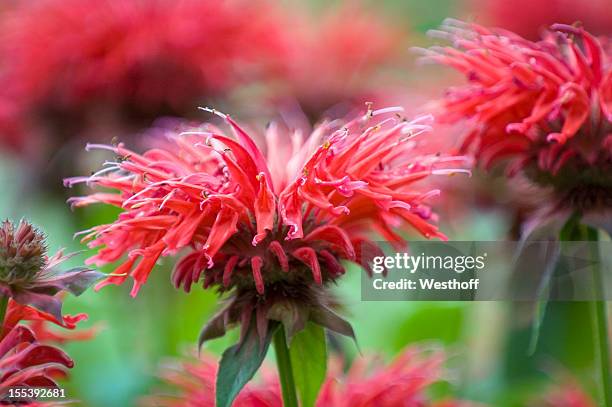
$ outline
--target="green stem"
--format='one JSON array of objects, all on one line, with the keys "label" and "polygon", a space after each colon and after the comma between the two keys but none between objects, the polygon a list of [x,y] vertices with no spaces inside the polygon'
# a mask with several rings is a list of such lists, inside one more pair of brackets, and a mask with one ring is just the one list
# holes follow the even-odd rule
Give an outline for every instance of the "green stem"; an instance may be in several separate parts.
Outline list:
[{"label": "green stem", "polygon": [[[612,406],[612,383],[610,367],[611,360],[610,357],[610,347],[608,334],[607,311],[607,302],[605,301],[604,282],[601,272],[600,261],[600,255],[597,247],[593,247],[592,254],[594,263],[593,268],[593,279],[594,299],[592,302],[594,317],[594,322],[600,366],[602,391],[602,401],[604,406]],[[589,241],[597,241],[598,237],[597,230],[590,228],[587,231],[587,236]]]},{"label": "green stem", "polygon": [[2,334],[4,322],[8,306],[9,298],[8,296],[0,296],[0,334]]},{"label": "green stem", "polygon": [[[610,364],[611,363],[608,325],[607,314],[607,304],[604,289],[604,280],[602,275],[600,266],[601,260],[598,246],[594,243],[591,250],[591,259],[593,263],[593,300],[590,301],[593,315],[593,328],[595,332],[596,347],[599,364],[599,368],[601,384],[601,396],[602,406],[612,406],[612,384]],[[584,241],[597,242],[599,238],[597,229],[588,226],[580,223],[581,217],[581,213],[575,213],[567,222],[560,234],[560,240],[565,241]]]},{"label": "green stem", "polygon": [[291,361],[283,326],[280,326],[274,334],[273,343],[276,355],[278,369],[280,378],[284,407],[298,407],[297,396]]}]

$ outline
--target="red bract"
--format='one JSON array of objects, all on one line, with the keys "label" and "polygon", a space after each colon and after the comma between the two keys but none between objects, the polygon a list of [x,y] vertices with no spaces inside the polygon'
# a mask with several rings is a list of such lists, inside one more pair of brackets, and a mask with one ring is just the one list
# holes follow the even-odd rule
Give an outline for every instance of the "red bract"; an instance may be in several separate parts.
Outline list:
[{"label": "red bract", "polygon": [[[75,315],[63,315],[62,320],[57,320],[53,315],[42,312],[32,307],[22,305],[10,299],[9,302],[3,325],[3,332],[11,331],[20,321],[29,321],[28,327],[35,333],[38,340],[44,342],[53,342],[62,343],[77,340],[88,340],[93,338],[97,332],[96,327],[84,330],[74,331],[78,323],[87,320],[88,315],[83,313]],[[49,327],[50,323],[56,325],[68,331],[68,332],[53,329]]]},{"label": "red bract", "polygon": [[[365,358],[356,360],[347,373],[342,372],[340,366],[333,367],[324,383],[316,403],[316,407],[435,407],[451,407],[468,406],[468,404],[454,401],[437,402],[431,401],[427,394],[428,387],[441,380],[443,356],[440,352],[427,352],[417,348],[409,348],[389,365],[383,365],[379,359]],[[143,405],[156,405],[165,407],[214,406],[215,382],[217,367],[213,359],[204,355],[199,361],[167,365],[162,372],[162,379],[179,390],[179,394],[164,396],[152,396],[144,400]],[[283,407],[279,380],[275,373],[264,367],[260,383],[252,383],[246,386],[237,397],[233,405],[243,407]]]},{"label": "red bract", "polygon": [[5,388],[17,386],[58,387],[54,379],[63,376],[67,368],[73,368],[73,361],[61,349],[39,343],[33,331],[22,325],[16,325],[3,335],[0,341],[0,390],[4,393]]},{"label": "red bract", "polygon": [[528,41],[510,32],[449,20],[439,33],[453,41],[454,47],[435,47],[428,51],[428,59],[450,66],[466,76],[470,84],[457,88],[449,89],[441,105],[443,112],[439,117],[449,121],[470,120],[470,130],[464,140],[464,150],[473,152],[484,166],[488,167],[504,159],[510,160],[510,174],[522,170],[532,181],[564,192],[567,200],[574,201],[577,195],[587,195],[578,205],[588,206],[593,197],[602,197],[609,206],[612,165],[612,74],[610,50],[600,41],[580,27],[555,24],[539,42]]},{"label": "red bract", "polygon": [[[271,125],[266,132],[267,150],[265,156],[251,137],[228,116],[217,112],[234,131],[233,139],[211,125],[179,134],[169,134],[167,144],[138,155],[122,146],[89,146],[111,150],[119,158],[93,176],[67,179],[68,186],[80,182],[117,191],[102,191],[69,200],[76,207],[98,202],[114,205],[124,210],[113,224],[93,227],[84,239],[93,248],[101,248],[88,262],[101,265],[123,259],[113,275],[101,284],[122,284],[130,275],[134,281],[132,296],[136,294],[159,259],[189,249],[176,265],[172,278],[175,285],[189,291],[192,285],[202,280],[205,287],[215,286],[221,291],[233,290],[237,295],[217,322],[223,326],[229,321],[242,321],[243,327],[248,327],[251,312],[256,308],[261,321],[289,316],[284,311],[263,306],[284,299],[298,299],[302,303],[319,303],[318,288],[342,275],[344,271],[341,259],[365,264],[376,250],[371,240],[371,231],[376,231],[389,241],[400,245],[404,239],[393,230],[399,226],[410,226],[427,238],[445,238],[431,222],[433,215],[426,201],[439,190],[419,190],[414,183],[435,174],[447,174],[465,170],[455,168],[463,163],[462,157],[412,156],[413,138],[428,130],[427,117],[409,122],[397,115],[401,108],[375,110],[346,123],[334,122],[321,124],[305,141],[299,133],[287,134],[277,125]],[[297,326],[305,321],[298,317]]]},{"label": "red bract", "polygon": [[[0,20],[1,52],[2,57],[0,80],[3,98],[22,123],[31,126],[33,118],[42,119],[45,132],[53,131],[55,121],[62,120],[60,126],[94,125],[104,114],[106,122],[155,118],[162,114],[175,113],[190,109],[199,100],[231,90],[236,84],[269,76],[277,71],[277,60],[285,51],[283,40],[281,11],[266,1],[157,0],[149,1],[44,0],[16,2],[3,13]],[[29,131],[8,142],[25,147]],[[0,101],[0,118],[7,111]],[[82,129],[70,128],[74,134]]]}]

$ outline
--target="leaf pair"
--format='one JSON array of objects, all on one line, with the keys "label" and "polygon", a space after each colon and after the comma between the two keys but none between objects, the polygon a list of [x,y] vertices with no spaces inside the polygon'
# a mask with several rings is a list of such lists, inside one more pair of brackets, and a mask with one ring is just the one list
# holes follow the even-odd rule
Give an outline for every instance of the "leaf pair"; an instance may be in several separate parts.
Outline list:
[{"label": "leaf pair", "polygon": [[[222,356],[217,377],[216,394],[217,407],[230,407],[241,390],[253,377],[262,363],[265,357],[272,339],[279,329],[284,329],[281,323],[272,320],[268,327],[267,335],[262,340],[257,331],[256,322],[251,322],[249,328],[242,341],[227,349]],[[309,407],[314,406],[320,389],[326,377],[327,357],[325,331],[322,325],[313,322],[306,323],[305,328],[294,335],[289,347],[289,351],[293,375],[302,407]],[[346,332],[354,338],[354,334],[349,324],[330,310],[328,314],[323,312],[313,319],[333,327],[335,331]]]}]

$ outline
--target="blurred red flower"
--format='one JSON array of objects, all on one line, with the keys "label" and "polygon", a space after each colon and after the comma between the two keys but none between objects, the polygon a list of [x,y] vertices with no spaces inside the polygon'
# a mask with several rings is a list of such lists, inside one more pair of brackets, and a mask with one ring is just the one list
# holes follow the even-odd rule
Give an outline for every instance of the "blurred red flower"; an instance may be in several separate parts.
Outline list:
[{"label": "blurred red flower", "polygon": [[190,249],[176,265],[172,278],[174,284],[188,292],[193,284],[202,280],[204,287],[214,286],[221,292],[233,290],[234,296],[222,313],[211,321],[205,337],[223,335],[227,324],[241,321],[243,329],[249,326],[252,313],[256,313],[261,335],[269,319],[286,319],[289,315],[285,307],[298,307],[296,320],[284,321],[289,331],[300,330],[309,314],[320,323],[330,315],[326,309],[316,308],[323,302],[321,288],[344,273],[341,259],[356,262],[367,268],[370,257],[381,252],[369,238],[372,231],[377,231],[388,241],[401,245],[405,241],[393,228],[408,225],[427,238],[445,238],[431,222],[435,217],[425,201],[439,194],[439,190],[420,190],[415,183],[432,175],[462,172],[463,158],[443,155],[413,156],[413,138],[428,130],[427,117],[406,122],[400,115],[401,107],[367,111],[365,115],[345,123],[339,121],[322,123],[305,141],[299,133],[287,134],[277,125],[270,125],[266,132],[267,156],[263,154],[251,137],[228,116],[217,112],[232,128],[235,138],[228,137],[211,125],[179,134],[169,133],[167,144],[138,155],[122,146],[89,146],[111,150],[119,158],[91,177],[79,177],[66,180],[67,185],[83,182],[119,192],[102,191],[69,200],[75,207],[101,202],[124,209],[114,223],[92,227],[84,238],[91,248],[101,248],[88,262],[101,265],[117,261],[127,254],[127,258],[102,285],[123,283],[129,275],[135,280],[132,292],[134,297],[160,257],[178,254],[183,249]]},{"label": "blurred red flower", "polygon": [[407,54],[402,47],[406,42],[407,33],[394,23],[391,19],[363,6],[358,2],[342,2],[339,6],[328,8],[320,15],[310,15],[306,10],[293,16],[297,26],[289,32],[292,46],[286,60],[286,75],[283,79],[285,87],[276,97],[293,96],[306,113],[317,118],[328,109],[342,103],[352,103],[360,106],[378,92],[381,85],[389,82],[389,69],[404,60],[401,56]]},{"label": "blurred red flower", "polygon": [[485,28],[478,25],[449,20],[437,34],[450,39],[454,47],[434,47],[426,51],[426,58],[451,67],[465,75],[469,84],[456,88],[449,88],[441,105],[441,120],[454,122],[468,119],[469,131],[463,141],[463,149],[474,153],[481,164],[487,168],[504,159],[511,161],[508,170],[511,175],[520,171],[536,184],[551,187],[557,192],[563,205],[585,210],[611,206],[612,164],[612,81],[611,56],[609,48],[582,28],[558,24],[554,25],[539,42],[529,41],[507,31]]},{"label": "blurred red flower", "polygon": [[[348,372],[344,373],[339,365],[331,366],[316,403],[317,407],[456,407],[470,405],[462,402],[452,401],[435,402],[430,400],[427,394],[428,387],[441,380],[443,356],[440,352],[427,352],[415,347],[406,350],[389,365],[384,365],[379,358],[358,358]],[[153,404],[164,407],[215,406],[215,382],[217,365],[211,357],[204,355],[197,361],[188,361],[166,365],[161,372],[162,379],[180,391],[175,395],[154,395],[143,400],[143,405]],[[236,398],[234,405],[242,407],[283,407],[280,385],[275,372],[264,367],[260,382],[248,384]]]},{"label": "blurred red flower", "polygon": [[556,385],[547,390],[544,396],[537,401],[533,403],[533,407],[596,407],[596,404],[593,400],[574,379],[569,379],[561,384]]},{"label": "blurred red flower", "polygon": [[[274,74],[279,67],[278,61],[286,50],[281,32],[283,19],[279,8],[264,0],[247,1],[239,0],[214,1],[206,0],[101,1],[91,0],[43,0],[14,2],[0,17],[0,54],[2,58],[0,65],[0,117],[3,121],[0,126],[15,130],[5,134],[7,144],[23,148],[33,148],[36,144],[27,145],[29,138],[41,132],[33,121],[42,120],[42,132],[64,131],[63,137],[71,137],[80,132],[79,125],[91,126],[101,120],[108,122],[115,120],[131,123],[149,125],[152,119],[164,114],[180,114],[208,97],[226,93],[239,83]],[[17,132],[16,121],[26,125],[28,132]]]},{"label": "blurred red flower", "polygon": [[[470,5],[471,13],[477,20],[489,25],[507,29],[527,38],[534,40],[538,38],[542,30],[555,23],[573,24],[578,22],[591,32],[599,35],[612,33],[612,15],[609,11],[609,0],[586,0],[579,3],[572,0],[515,0],[511,1],[501,0],[472,0]],[[517,10],[530,10],[528,12],[517,15]]]}]

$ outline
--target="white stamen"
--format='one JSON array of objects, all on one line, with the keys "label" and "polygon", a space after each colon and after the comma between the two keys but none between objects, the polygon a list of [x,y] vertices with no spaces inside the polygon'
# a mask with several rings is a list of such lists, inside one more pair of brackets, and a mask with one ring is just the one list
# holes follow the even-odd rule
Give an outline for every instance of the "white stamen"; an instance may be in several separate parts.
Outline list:
[{"label": "white stamen", "polygon": [[227,115],[213,108],[207,107],[198,107],[198,109],[211,113],[220,117],[224,119],[227,119]]},{"label": "white stamen", "polygon": [[95,149],[105,150],[115,152],[117,151],[116,147],[102,144],[88,143],[87,142],[85,149],[88,152]]},{"label": "white stamen", "polygon": [[159,210],[162,210],[168,201],[168,200],[172,198],[176,190],[174,188],[170,193],[169,192],[163,200],[159,208]]},{"label": "white stamen", "polygon": [[104,168],[96,172],[90,176],[88,181],[87,182],[88,184],[92,181],[96,179],[98,177],[107,173],[114,172],[112,171],[120,170],[120,166],[116,163],[115,164],[114,162],[115,166],[110,166],[106,168]]},{"label": "white stamen", "polygon": [[212,136],[213,134],[213,133],[206,131],[185,131],[178,134],[180,135],[178,136],[195,135],[208,136]]},{"label": "white stamen", "polygon": [[453,175],[459,173],[467,174],[470,178],[472,174],[470,170],[464,169],[438,169],[436,170],[432,170],[432,174],[435,175]]},{"label": "white stamen", "polygon": [[379,109],[372,111],[371,116],[376,116],[381,114],[399,112],[404,112],[404,108],[400,106],[393,106],[395,107],[390,107]]}]

